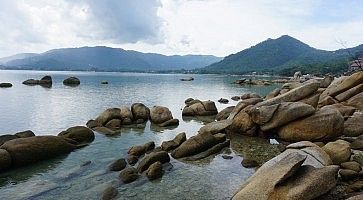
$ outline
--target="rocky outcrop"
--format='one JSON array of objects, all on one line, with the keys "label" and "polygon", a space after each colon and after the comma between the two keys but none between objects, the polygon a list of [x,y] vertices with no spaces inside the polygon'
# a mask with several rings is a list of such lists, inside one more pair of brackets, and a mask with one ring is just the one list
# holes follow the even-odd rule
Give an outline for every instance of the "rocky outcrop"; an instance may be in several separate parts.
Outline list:
[{"label": "rocky outcrop", "polygon": [[276,157],[267,162],[258,169],[255,174],[246,181],[232,198],[233,200],[256,199],[262,200],[275,199],[313,199],[323,195],[336,185],[336,175],[339,168],[336,166],[326,166],[319,168],[315,168],[309,165],[303,165],[307,156],[296,152],[291,152],[277,158]]},{"label": "rocky outcrop", "polygon": [[35,137],[21,138],[15,139],[4,143],[0,148],[6,150],[10,154],[12,161],[12,166],[18,167],[22,166],[39,161],[44,160],[68,153],[74,150],[76,146],[69,143],[61,137],[55,136],[33,136]]},{"label": "rocky outcrop", "polygon": [[69,77],[64,80],[63,79],[63,84],[67,86],[76,86],[80,85],[80,81],[79,78],[75,77],[71,76],[73,77]]},{"label": "rocky outcrop", "polygon": [[199,133],[204,134],[204,133],[208,133],[213,135],[219,133],[221,133],[225,132],[225,128],[226,129],[232,124],[232,120],[225,119],[227,120],[223,120],[209,123],[199,129]]},{"label": "rocky outcrop", "polygon": [[36,85],[40,85],[46,87],[51,87],[52,85],[52,80],[51,76],[47,76],[49,75],[43,77],[39,80],[33,79],[29,79],[23,82],[22,84],[31,86]]},{"label": "rocky outcrop", "polygon": [[363,111],[363,92],[360,93],[352,97],[345,102],[343,103],[346,105],[354,107],[361,111]]},{"label": "rocky outcrop", "polygon": [[214,102],[212,101],[203,101],[191,99],[188,99],[188,101],[186,101],[186,105],[183,110],[182,113],[183,116],[207,116],[214,115],[218,114],[218,112]]},{"label": "rocky outcrop", "polygon": [[363,113],[359,112],[356,112],[344,122],[344,135],[347,136],[352,137],[356,137],[362,135],[363,135]]},{"label": "rocky outcrop", "polygon": [[63,131],[57,135],[59,136],[70,139],[76,141],[78,145],[87,144],[92,143],[95,138],[94,132],[90,129],[86,127],[82,126],[77,126],[69,128],[67,130]]},{"label": "rocky outcrop", "polygon": [[334,139],[343,134],[344,128],[344,118],[337,110],[333,109],[326,108],[322,108],[316,112],[312,115],[308,117],[294,121],[278,129],[278,136],[282,139],[287,141],[294,142],[305,140],[312,141],[323,141],[330,140]]},{"label": "rocky outcrop", "polygon": [[230,106],[226,108],[219,112],[216,116],[216,120],[218,121],[222,120],[227,119],[234,108],[236,106]]},{"label": "rocky outcrop", "polygon": [[162,142],[161,146],[162,150],[166,151],[170,151],[176,148],[182,144],[182,143],[186,141],[186,136],[185,132],[183,132],[176,135],[176,136],[173,140],[167,141]]}]

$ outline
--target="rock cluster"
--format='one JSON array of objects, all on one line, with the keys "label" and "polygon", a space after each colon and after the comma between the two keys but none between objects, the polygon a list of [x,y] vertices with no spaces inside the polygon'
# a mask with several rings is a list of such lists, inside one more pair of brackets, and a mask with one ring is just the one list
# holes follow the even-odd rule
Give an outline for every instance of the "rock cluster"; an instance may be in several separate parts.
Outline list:
[{"label": "rock cluster", "polygon": [[31,86],[36,85],[40,85],[46,87],[51,87],[52,85],[52,80],[51,76],[48,75],[43,77],[39,80],[33,79],[29,79],[23,82],[24,85],[28,85]]},{"label": "rock cluster", "polygon": [[218,112],[215,103],[212,101],[201,101],[197,99],[189,98],[188,99],[184,101],[186,105],[183,110],[182,113],[183,116],[207,116],[216,115]]},{"label": "rock cluster", "polygon": [[0,171],[2,171],[14,167],[19,167],[43,160],[49,159],[55,157],[59,155],[68,153],[78,148],[90,143],[94,140],[94,136],[93,131],[85,127],[73,127],[62,132],[57,136],[35,136],[33,132],[29,131],[20,132],[13,135],[9,135],[1,136],[2,140],[2,143],[0,147]]},{"label": "rock cluster", "polygon": [[93,130],[106,135],[114,135],[120,133],[120,129],[124,126],[137,125],[146,123],[150,119],[151,123],[160,127],[165,127],[176,126],[180,123],[178,119],[174,119],[171,112],[167,107],[159,106],[155,106],[150,109],[142,103],[134,103],[130,108],[126,107],[116,108],[111,108],[107,109],[103,112],[94,120],[89,120],[86,125]]}]

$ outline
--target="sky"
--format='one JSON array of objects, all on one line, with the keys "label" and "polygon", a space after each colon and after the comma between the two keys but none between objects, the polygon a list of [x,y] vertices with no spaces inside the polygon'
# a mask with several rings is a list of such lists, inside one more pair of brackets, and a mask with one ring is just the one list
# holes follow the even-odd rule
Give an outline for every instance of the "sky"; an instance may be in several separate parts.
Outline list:
[{"label": "sky", "polygon": [[0,58],[18,53],[38,53],[57,48],[89,46],[106,46],[148,52],[160,53],[168,55],[181,54],[204,54],[220,56],[225,56],[242,50],[269,38],[277,38],[282,35],[290,35],[316,48],[327,50],[334,50],[343,48],[342,43],[349,48],[363,43],[363,21],[362,6],[363,0],[216,0],[76,0],[0,0]]}]

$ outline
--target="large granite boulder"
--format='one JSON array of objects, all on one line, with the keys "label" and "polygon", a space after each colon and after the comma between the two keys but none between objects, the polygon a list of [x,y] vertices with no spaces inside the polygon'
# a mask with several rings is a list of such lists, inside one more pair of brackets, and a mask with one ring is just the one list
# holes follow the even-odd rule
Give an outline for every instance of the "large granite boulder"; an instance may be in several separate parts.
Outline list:
[{"label": "large granite boulder", "polygon": [[336,185],[336,175],[339,168],[336,166],[328,166],[320,168],[315,168],[308,165],[301,165],[305,162],[306,156],[296,152],[292,152],[278,158],[276,157],[267,162],[258,169],[255,174],[250,177],[239,189],[231,199],[235,200],[256,199],[260,200],[283,199],[306,199],[308,200],[316,198],[326,193]]},{"label": "large granite boulder", "polygon": [[132,147],[128,150],[128,154],[133,155],[139,157],[144,154],[148,151],[150,151],[154,149],[155,148],[155,144],[152,140],[151,142],[148,142],[143,145],[134,146]]},{"label": "large granite boulder", "polygon": [[192,101],[189,102],[186,105],[183,110],[182,113],[183,116],[207,116],[214,115],[218,114],[218,112],[214,102],[212,101],[205,101],[193,100],[193,102],[195,103],[191,104]]},{"label": "large granite boulder", "polygon": [[332,84],[325,90],[323,94],[326,95],[332,96],[332,97],[336,96],[341,93],[346,91],[362,83],[363,83],[363,71],[362,71],[354,73],[350,76],[340,79],[336,84]]},{"label": "large granite boulder", "polygon": [[76,86],[80,85],[80,80],[76,77],[68,77],[70,78],[65,78],[67,79],[63,80],[63,84],[67,86]]},{"label": "large granite boulder", "polygon": [[21,138],[15,139],[4,143],[0,148],[5,150],[11,155],[12,161],[12,165],[17,167],[22,166],[39,161],[44,160],[68,153],[74,150],[76,146],[69,143],[61,137],[57,136],[33,136],[35,137]]},{"label": "large granite boulder", "polygon": [[359,93],[363,92],[363,83],[362,83],[358,85],[347,90],[348,91],[343,92],[336,96],[335,95],[335,99],[339,101],[340,102],[347,100],[352,97]]},{"label": "large granite boulder", "polygon": [[27,131],[23,131],[15,133],[14,135],[18,137],[18,138],[22,138],[31,137],[35,136],[34,132],[30,130],[25,130]]},{"label": "large granite boulder", "polygon": [[143,121],[147,121],[149,119],[150,115],[150,109],[148,107],[141,103],[133,103],[131,107],[131,111],[135,121],[136,120],[142,119]]},{"label": "large granite boulder", "polygon": [[346,118],[347,117],[351,116],[357,109],[354,107],[350,106],[346,106],[341,103],[337,103],[335,104],[324,106],[324,108],[332,108],[338,110],[342,115],[342,116]]},{"label": "large granite boulder", "polygon": [[95,119],[95,123],[99,126],[103,126],[107,124],[107,122],[108,122],[113,119],[121,119],[122,117],[120,113],[121,110],[118,108],[111,108],[107,109],[103,112]]},{"label": "large granite boulder", "polygon": [[120,108],[120,115],[122,122],[123,125],[129,125],[131,124],[133,120],[133,116],[131,110],[127,107],[124,106]]},{"label": "large granite boulder", "polygon": [[[231,132],[247,135],[254,135],[256,130],[256,125],[252,120],[252,119],[248,113],[242,110],[234,117],[231,124],[228,128],[228,130],[233,131]],[[227,120],[229,120],[228,118]]]},{"label": "large granite boulder", "polygon": [[360,93],[352,97],[346,101],[345,105],[348,105],[356,108],[362,111],[363,111],[363,92]]},{"label": "large granite boulder", "polygon": [[362,135],[363,135],[363,113],[359,112],[356,112],[344,122],[344,135],[347,136],[352,137],[356,137]]},{"label": "large granite boulder", "polygon": [[82,126],[77,126],[69,128],[68,129],[58,134],[58,136],[60,136],[64,138],[68,138],[73,140],[77,142],[79,144],[87,144],[92,143],[95,138],[94,132],[90,129],[86,127]]},{"label": "large granite boulder", "polygon": [[220,133],[225,132],[225,128],[226,129],[232,124],[232,120],[225,119],[227,120],[223,120],[209,123],[199,129],[199,133],[203,134],[204,133],[209,133],[213,135],[217,133]]},{"label": "large granite boulder", "polygon": [[336,141],[327,143],[326,145],[321,148],[330,156],[330,157],[333,163],[334,164],[338,165],[349,160],[351,155],[351,150],[349,142],[347,142],[343,140],[338,140]]},{"label": "large granite boulder", "polygon": [[169,154],[165,151],[158,151],[156,152],[152,152],[149,154],[145,155],[145,157],[140,161],[138,166],[137,169],[139,173],[141,173],[148,169],[152,164],[159,161],[159,162],[164,163],[169,162],[170,160]]},{"label": "large granite boulder", "polygon": [[15,135],[7,134],[5,135],[1,135],[0,138],[0,146],[6,142],[12,140],[19,138]]},{"label": "large granite boulder", "polygon": [[206,134],[198,134],[194,136],[193,136],[184,142],[170,154],[175,158],[180,158],[194,155],[207,150],[208,149],[219,143],[218,138],[209,133],[204,133]]},{"label": "large granite boulder", "polygon": [[285,125],[278,129],[278,136],[283,140],[291,142],[296,142],[305,140],[312,141],[325,141],[334,139],[338,137],[343,134],[344,128],[344,119],[342,115],[335,109],[326,108],[322,108],[316,112],[312,115],[308,117],[294,121],[286,125]]},{"label": "large granite boulder", "polygon": [[159,106],[154,106],[150,111],[150,118],[151,122],[152,122],[156,124],[160,124],[172,119],[173,119],[172,113],[171,112],[167,107]]},{"label": "large granite boulder", "polygon": [[52,80],[51,76],[48,75],[43,77],[39,80],[39,84],[42,85],[52,85]]},{"label": "large granite boulder", "polygon": [[222,120],[227,119],[230,114],[234,108],[236,106],[230,106],[226,108],[219,112],[216,116],[216,120],[218,121]]},{"label": "large granite boulder", "polygon": [[257,104],[255,105],[260,106],[267,105],[271,105],[283,102],[295,102],[305,98],[314,93],[317,91],[320,85],[321,84],[317,81],[312,81],[314,82],[307,83],[299,87],[293,89],[285,93],[270,99],[264,101]]},{"label": "large granite boulder", "polygon": [[11,167],[12,161],[11,156],[6,150],[2,149],[0,149],[0,172],[7,169]]},{"label": "large granite boulder", "polygon": [[175,136],[175,138],[173,140],[167,141],[162,142],[161,146],[162,150],[166,151],[170,151],[176,148],[182,144],[182,143],[186,141],[186,136],[185,132],[182,132]]}]

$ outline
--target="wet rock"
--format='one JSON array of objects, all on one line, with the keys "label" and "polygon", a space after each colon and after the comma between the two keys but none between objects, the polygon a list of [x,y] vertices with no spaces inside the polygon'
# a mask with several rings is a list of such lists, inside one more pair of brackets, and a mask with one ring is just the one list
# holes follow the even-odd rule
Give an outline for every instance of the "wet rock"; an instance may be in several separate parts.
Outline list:
[{"label": "wet rock", "polygon": [[108,84],[108,81],[101,81],[101,84]]},{"label": "wet rock", "polygon": [[52,85],[52,80],[51,76],[48,75],[43,77],[39,80],[39,84],[42,85]]},{"label": "wet rock", "polygon": [[234,101],[239,101],[240,100],[240,96],[234,96],[230,98]]},{"label": "wet rock", "polygon": [[288,92],[268,100],[255,104],[258,106],[267,105],[271,105],[283,102],[295,102],[305,98],[306,97],[312,94],[318,90],[320,84],[318,81],[314,81],[303,85],[300,87],[293,89]]},{"label": "wet rock", "polygon": [[158,161],[150,165],[146,172],[146,175],[149,180],[154,180],[162,177],[163,172],[162,163]]},{"label": "wet rock", "polygon": [[143,119],[145,121],[147,121],[149,119],[150,115],[150,109],[148,107],[141,103],[134,103],[133,105],[132,103],[131,110],[132,114],[134,118],[134,120]]},{"label": "wet rock", "polygon": [[176,136],[173,140],[167,141],[162,142],[161,146],[162,150],[166,151],[170,151],[176,148],[182,144],[182,143],[186,141],[186,136],[185,132],[183,132],[176,135]]},{"label": "wet rock", "polygon": [[159,106],[154,106],[150,111],[150,118],[151,122],[155,123],[156,124],[160,124],[170,120],[173,119],[172,113],[171,112],[167,107]]},{"label": "wet rock", "polygon": [[108,168],[110,171],[120,171],[124,169],[127,165],[126,160],[122,158],[123,159],[119,159],[113,162]]},{"label": "wet rock", "polygon": [[258,166],[258,162],[254,160],[248,159],[243,159],[241,163],[243,167],[248,168],[253,168]]},{"label": "wet rock", "polygon": [[119,176],[121,180],[125,183],[130,183],[138,179],[139,175],[137,171],[134,167],[129,167],[121,171],[120,175]]},{"label": "wet rock", "polygon": [[120,108],[120,116],[122,121],[122,125],[129,125],[131,124],[133,120],[133,116],[131,110],[127,107],[124,106]]},{"label": "wet rock", "polygon": [[62,137],[54,136],[33,136],[35,137],[21,138],[15,139],[4,143],[0,148],[5,150],[11,155],[12,161],[12,165],[17,167],[20,166],[24,166],[28,164],[43,160],[49,159],[60,155],[68,153],[74,150],[77,147],[65,141]]},{"label": "wet rock", "polygon": [[191,102],[195,100],[192,98],[187,98],[184,102],[185,104],[189,104]]},{"label": "wet rock", "polygon": [[35,136],[34,132],[31,131],[31,130],[27,130],[25,131],[19,132],[14,135],[18,137],[18,138],[22,138],[31,137]]},{"label": "wet rock", "polygon": [[357,139],[351,143],[350,146],[351,149],[359,150],[363,150],[363,140],[361,139]]},{"label": "wet rock", "polygon": [[304,140],[313,141],[322,141],[331,140],[339,136],[343,133],[344,129],[344,118],[337,110],[333,109],[326,108],[322,108],[314,113],[314,114],[308,117],[294,121],[278,129],[278,136],[283,140],[291,142],[304,141]]},{"label": "wet rock", "polygon": [[218,121],[227,119],[230,114],[231,113],[235,106],[230,106],[226,108],[219,112],[216,116],[216,120]]},{"label": "wet rock", "polygon": [[342,169],[338,171],[340,172],[339,173],[341,177],[344,181],[346,181],[354,179],[358,177],[358,172],[348,169]]},{"label": "wet rock", "polygon": [[240,111],[233,119],[231,124],[228,129],[235,133],[237,133],[247,135],[251,135],[251,136],[255,134],[255,124],[248,113],[244,111]]},{"label": "wet rock", "polygon": [[22,84],[26,85],[30,85],[30,86],[39,84],[39,80],[32,79],[28,79],[28,80],[22,82]]},{"label": "wet rock", "polygon": [[229,100],[224,98],[221,98],[217,101],[220,103],[224,104],[228,104]]},{"label": "wet rock", "polygon": [[362,135],[363,135],[363,113],[359,112],[355,112],[353,115],[344,122],[344,135],[347,136],[352,137],[356,137]]},{"label": "wet rock", "polygon": [[108,122],[113,119],[122,119],[122,117],[120,113],[121,110],[118,108],[111,108],[107,109],[98,116],[95,120],[98,125],[99,126],[103,126],[107,124],[107,122]]},{"label": "wet rock", "polygon": [[5,150],[4,149],[0,149],[0,172],[9,168],[10,168],[12,163],[10,154]]},{"label": "wet rock", "polygon": [[68,77],[70,78],[65,78],[67,79],[63,80],[63,84],[67,86],[76,86],[80,85],[80,80],[76,77]]},{"label": "wet rock", "polygon": [[361,171],[361,167],[360,164],[354,161],[348,161],[350,162],[345,162],[340,164],[341,168],[346,169],[352,170],[356,172],[360,172]]},{"label": "wet rock", "polygon": [[222,155],[222,158],[228,160],[233,159],[233,156],[226,155]]},{"label": "wet rock", "polygon": [[0,138],[0,146],[6,142],[12,140],[19,138],[15,135],[5,134],[7,135],[1,135]]},{"label": "wet rock", "polygon": [[177,119],[171,119],[169,120],[164,122],[160,124],[158,124],[158,126],[163,127],[178,126],[179,124],[179,120]]},{"label": "wet rock", "polygon": [[133,155],[139,157],[144,154],[148,151],[150,151],[154,149],[155,148],[155,144],[152,140],[151,142],[148,142],[143,145],[138,146],[134,146],[132,147],[128,150],[128,154]]},{"label": "wet rock", "polygon": [[11,83],[0,83],[0,88],[9,88],[13,86]]},{"label": "wet rock", "polygon": [[193,136],[184,142],[170,154],[175,158],[180,158],[194,155],[204,151],[210,148],[218,143],[217,139],[212,135],[208,133],[204,134],[198,134],[194,136]]},{"label": "wet rock", "polygon": [[188,105],[183,109],[182,114],[184,116],[205,116],[216,115],[218,112],[214,102],[212,101],[204,101],[202,102],[198,100],[199,101],[190,105],[186,104]]},{"label": "wet rock", "polygon": [[118,135],[121,133],[120,130],[114,131],[116,130],[112,130],[106,127],[94,127],[93,130],[99,133],[103,134],[107,136],[111,136]]},{"label": "wet rock", "polygon": [[219,153],[223,148],[228,147],[229,147],[230,143],[230,140],[226,140],[225,134],[222,141],[222,139],[220,139],[221,142],[212,147],[207,150],[195,155],[188,157],[185,158],[185,160],[190,161],[194,161],[202,159],[214,154]]},{"label": "wet rock", "polygon": [[104,191],[101,199],[104,200],[111,200],[116,198],[118,194],[118,193],[117,189],[111,186],[110,186],[108,187],[104,190]]},{"label": "wet rock", "polygon": [[121,129],[121,125],[122,121],[119,119],[112,119],[106,123],[105,127],[110,128],[108,129],[114,130]]},{"label": "wet rock", "polygon": [[344,162],[349,161],[351,155],[351,151],[349,143],[345,141],[341,140],[337,140],[337,141],[328,143],[324,146],[322,148],[330,157],[333,163],[338,165]]},{"label": "wet rock", "polygon": [[138,168],[137,166],[137,171],[141,173],[148,169],[150,165],[158,161],[162,163],[165,163],[170,161],[170,158],[167,152],[165,151],[160,151],[158,152],[153,152],[149,154],[145,155],[145,156],[139,163]]},{"label": "wet rock", "polygon": [[86,124],[87,127],[92,129],[93,128],[94,128],[98,126],[99,126],[95,120],[89,120]]},{"label": "wet rock", "polygon": [[225,119],[227,120],[223,120],[209,123],[199,129],[199,133],[203,134],[204,133],[209,133],[213,135],[217,133],[221,133],[222,132],[232,124],[232,120]]},{"label": "wet rock", "polygon": [[58,134],[58,136],[60,136],[64,138],[68,138],[73,140],[77,142],[79,144],[87,144],[92,143],[95,138],[94,132],[90,129],[86,127],[82,126],[77,126],[69,128],[68,129]]},{"label": "wet rock", "polygon": [[137,163],[138,161],[138,157],[133,155],[128,155],[127,158],[127,162],[131,165],[133,165]]}]

